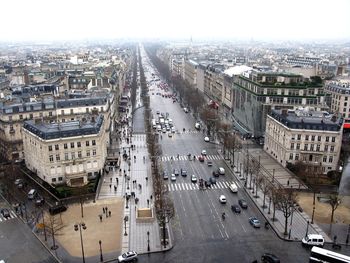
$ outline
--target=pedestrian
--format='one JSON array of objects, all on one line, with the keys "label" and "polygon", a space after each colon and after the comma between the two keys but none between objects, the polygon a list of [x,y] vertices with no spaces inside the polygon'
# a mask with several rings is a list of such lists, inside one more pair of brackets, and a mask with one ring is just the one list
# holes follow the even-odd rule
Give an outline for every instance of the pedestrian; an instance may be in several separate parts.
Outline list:
[{"label": "pedestrian", "polygon": [[117,186],[119,183],[119,182],[118,178],[116,178]]},{"label": "pedestrian", "polygon": [[101,223],[102,221],[102,214],[99,214],[99,217]]},{"label": "pedestrian", "polygon": [[147,207],[149,207],[149,199],[147,199]]},{"label": "pedestrian", "polygon": [[151,194],[150,197],[151,201],[153,198],[153,196]]},{"label": "pedestrian", "polygon": [[109,209],[108,215],[109,213],[109,217],[111,217],[111,211]]},{"label": "pedestrian", "polygon": [[288,179],[287,184],[288,187],[290,182],[290,181]]},{"label": "pedestrian", "polygon": [[117,189],[117,188],[114,184],[114,190],[116,193]]},{"label": "pedestrian", "polygon": [[110,183],[109,186],[110,190],[112,186]]},{"label": "pedestrian", "polygon": [[103,179],[103,183],[106,183],[106,181],[107,180]]},{"label": "pedestrian", "polygon": [[105,211],[107,214],[108,209],[109,208],[105,207]]},{"label": "pedestrian", "polygon": [[105,212],[105,208],[103,206],[103,215]]},{"label": "pedestrian", "polygon": [[146,183],[148,181],[148,177],[146,175],[145,180],[146,178]]}]

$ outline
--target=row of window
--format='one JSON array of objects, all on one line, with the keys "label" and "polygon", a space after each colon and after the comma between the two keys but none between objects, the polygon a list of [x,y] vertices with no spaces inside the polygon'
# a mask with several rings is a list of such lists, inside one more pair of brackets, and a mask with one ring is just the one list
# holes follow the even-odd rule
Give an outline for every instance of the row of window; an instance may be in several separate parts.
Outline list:
[{"label": "row of window", "polygon": [[[297,153],[290,153],[289,160],[292,160],[299,161],[300,157],[301,156]],[[328,163],[333,163],[333,156],[325,156],[327,155],[323,156],[322,161],[325,163],[327,163],[328,160]],[[317,159],[313,160],[313,157],[315,156],[310,155],[309,158],[310,156],[309,160],[307,160],[307,158],[308,157],[304,156],[302,161],[312,161],[318,162],[319,160]]]},{"label": "row of window", "polygon": [[[76,144],[77,148],[80,148],[82,144],[79,140],[79,142],[71,142],[70,144],[66,143],[63,144],[63,148],[66,149],[68,149],[68,145],[70,145],[70,149],[74,149],[75,147]],[[57,150],[61,149],[60,148],[59,144],[55,144],[57,145],[49,145],[48,148],[49,151],[53,151],[53,149]],[[90,141],[85,141],[85,144],[87,147],[90,146]],[[91,143],[92,146],[94,146],[96,145],[96,141],[94,140],[92,140]]]},{"label": "row of window", "polygon": [[[315,141],[317,138],[317,141],[321,142],[322,138],[323,137],[319,135],[317,136],[313,135],[309,136],[311,135],[305,135],[304,138],[307,141],[312,140],[310,141]],[[330,142],[331,139],[331,142],[335,142],[336,141],[336,137],[335,136],[329,137],[331,136],[326,136],[325,138],[325,142]],[[292,135],[291,139],[293,140],[297,139],[295,140],[302,140],[302,135],[300,134],[294,135],[296,134],[292,134]]]},{"label": "row of window", "polygon": [[[319,152],[320,150],[321,145],[319,144],[318,143],[315,148],[315,145],[316,144],[310,144],[310,146],[309,148],[309,144],[305,143],[304,146],[304,151],[315,151]],[[334,152],[335,146],[333,145],[326,145],[325,144],[323,152],[328,152],[328,149],[330,152]],[[291,143],[290,148],[292,150],[297,149],[295,150],[300,150],[300,143],[294,144],[296,143]]]},{"label": "row of window", "polygon": [[[65,161],[77,159],[75,158],[83,158],[82,153],[81,151],[78,151],[77,154],[75,152],[67,153],[69,152],[64,153],[64,159]],[[61,159],[61,155],[59,154],[54,155],[49,155],[49,160],[51,163],[55,161],[53,160],[60,161]],[[86,156],[84,157],[90,157],[92,152],[92,156],[96,156],[97,155],[97,151],[96,149],[92,149],[92,151],[88,150],[86,150]]]}]

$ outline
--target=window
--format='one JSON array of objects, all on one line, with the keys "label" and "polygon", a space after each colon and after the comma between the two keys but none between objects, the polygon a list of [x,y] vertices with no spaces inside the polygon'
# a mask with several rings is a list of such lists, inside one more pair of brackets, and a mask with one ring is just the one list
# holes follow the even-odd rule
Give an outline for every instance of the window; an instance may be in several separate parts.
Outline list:
[{"label": "window", "polygon": [[294,143],[291,143],[291,148],[290,146],[291,150],[294,150]]},{"label": "window", "polygon": [[60,154],[56,154],[56,161],[60,161]]},{"label": "window", "polygon": [[329,156],[329,163],[332,163],[333,161],[333,156]]},{"label": "window", "polygon": [[328,142],[329,142],[329,136],[326,136],[326,137],[325,141]]},{"label": "window", "polygon": [[70,109],[70,114],[74,114],[73,109]]},{"label": "window", "polygon": [[68,153],[65,153],[65,160],[69,160],[69,158]]},{"label": "window", "polygon": [[49,145],[48,148],[49,151],[52,151],[53,147],[52,149],[52,145]]},{"label": "window", "polygon": [[308,144],[305,144],[304,146],[304,150],[307,151],[308,149]]},{"label": "window", "polygon": [[64,110],[61,110],[61,115],[64,115]]},{"label": "window", "polygon": [[295,160],[298,161],[299,159],[299,154],[296,154],[295,156]]},{"label": "window", "polygon": [[75,152],[72,152],[71,155],[71,159],[74,160],[75,158]]},{"label": "window", "polygon": [[93,156],[96,156],[96,149],[93,149],[93,154],[92,152]]},{"label": "window", "polygon": [[82,152],[80,151],[78,151],[78,158],[82,158]]},{"label": "window", "polygon": [[321,139],[321,136],[318,136],[318,140],[320,143]]},{"label": "window", "polygon": [[58,181],[63,181],[63,177],[58,177]]},{"label": "window", "polygon": [[321,145],[317,144],[316,149],[317,152],[321,151],[320,150],[320,146]]},{"label": "window", "polygon": [[315,135],[312,135],[311,137],[311,141],[315,141]]},{"label": "window", "polygon": [[96,141],[94,140],[92,140],[92,145],[95,146],[96,145]]},{"label": "window", "polygon": [[49,161],[52,162],[54,161],[53,155],[49,155]]},{"label": "window", "polygon": [[81,147],[81,142],[77,142],[77,147]]},{"label": "window", "polygon": [[74,148],[74,142],[71,142],[70,147],[73,148]]},{"label": "window", "polygon": [[336,138],[334,137],[332,137],[332,142],[335,142]]},{"label": "window", "polygon": [[310,147],[310,151],[314,151],[314,144],[311,144]]},{"label": "window", "polygon": [[297,136],[297,140],[301,140],[301,134],[298,134]]},{"label": "window", "polygon": [[33,114],[30,114],[29,117],[31,119],[33,119]]},{"label": "window", "polygon": [[89,157],[90,157],[90,150],[87,150],[86,152],[86,156]]},{"label": "window", "polygon": [[328,145],[325,145],[324,147],[324,151],[327,152],[328,152]]},{"label": "window", "polygon": [[323,162],[327,162],[327,156],[323,156]]},{"label": "window", "polygon": [[305,140],[309,140],[309,135],[305,135]]},{"label": "window", "polygon": [[59,145],[57,143],[55,146],[55,150],[59,150]]},{"label": "window", "polygon": [[23,115],[21,113],[19,116],[20,121],[21,120],[23,119]]},{"label": "window", "polygon": [[298,150],[300,150],[300,143],[297,143],[296,148]]},{"label": "window", "polygon": [[52,178],[52,183],[56,182],[56,178]]},{"label": "window", "polygon": [[64,145],[64,149],[67,149],[68,147],[66,143]]},{"label": "window", "polygon": [[86,146],[89,146],[89,141],[86,141]]},{"label": "window", "polygon": [[53,116],[53,115],[51,111],[49,113],[50,118],[51,117]]},{"label": "window", "polygon": [[293,160],[293,153],[290,153],[289,160]]},{"label": "window", "polygon": [[334,152],[334,147],[333,144],[330,148],[330,152]]},{"label": "window", "polygon": [[293,134],[292,133],[291,140],[295,140],[295,135]]}]

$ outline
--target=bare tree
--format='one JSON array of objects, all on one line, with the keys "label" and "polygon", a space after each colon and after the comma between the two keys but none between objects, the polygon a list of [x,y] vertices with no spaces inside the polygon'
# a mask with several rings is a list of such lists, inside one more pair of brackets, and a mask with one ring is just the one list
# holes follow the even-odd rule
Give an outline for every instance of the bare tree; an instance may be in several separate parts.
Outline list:
[{"label": "bare tree", "polygon": [[62,223],[61,213],[58,217],[58,215],[53,215],[47,214],[49,215],[45,215],[45,223],[44,228],[46,228],[46,233],[47,233],[52,236],[52,240],[53,244],[51,248],[52,250],[56,250],[58,246],[56,245],[56,241],[55,236],[58,235],[64,226],[63,221]]},{"label": "bare tree", "polygon": [[266,205],[266,196],[269,192],[271,188],[271,186],[272,186],[270,181],[265,177],[263,177],[260,186],[261,186],[261,190],[263,193],[263,203],[262,207],[264,210],[267,206]]},{"label": "bare tree", "polygon": [[276,189],[277,193],[277,200],[276,198],[278,208],[282,211],[283,214],[285,219],[284,230],[284,235],[288,234],[287,228],[288,224],[288,219],[291,215],[293,211],[294,207],[294,203],[296,202],[296,196],[295,192],[291,189],[288,189],[280,187]]},{"label": "bare tree", "polygon": [[217,111],[213,109],[208,108],[204,108],[201,113],[201,118],[207,127],[208,135],[211,136],[215,137],[215,135],[216,127],[219,126],[219,119]]},{"label": "bare tree", "polygon": [[329,203],[331,207],[331,219],[330,223],[331,225],[334,221],[334,214],[336,210],[339,206],[341,202],[341,199],[338,194],[333,194],[329,195]]}]

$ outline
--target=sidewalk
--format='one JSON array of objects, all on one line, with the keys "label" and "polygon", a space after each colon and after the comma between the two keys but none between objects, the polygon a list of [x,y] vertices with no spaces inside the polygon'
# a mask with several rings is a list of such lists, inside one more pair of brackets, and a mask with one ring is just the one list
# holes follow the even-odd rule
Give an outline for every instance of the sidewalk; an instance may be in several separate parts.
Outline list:
[{"label": "sidewalk", "polygon": [[[271,202],[269,211],[269,205],[270,201],[267,195],[265,201],[266,208],[263,208],[263,197],[264,195],[260,189],[258,189],[258,193],[252,193],[252,189],[249,189],[249,184],[247,184],[247,187],[244,187],[244,181],[238,178],[240,172],[238,167],[231,168],[229,161],[226,161],[227,165],[231,171],[235,176],[240,183],[241,187],[250,197],[254,202],[266,219],[274,229],[274,230],[281,239],[288,240],[300,241],[304,236],[305,238],[306,231],[310,234],[320,234],[324,236],[327,243],[332,241],[320,227],[316,224],[311,224],[311,219],[305,212],[301,212],[297,209],[294,210],[292,215],[288,219],[288,225],[287,229],[288,235],[284,235],[284,230],[285,218],[282,211],[276,209],[275,216],[275,221],[272,220],[273,214],[273,203]],[[241,171],[243,175],[245,163],[241,152],[236,154],[239,163],[242,163]],[[250,175],[248,175],[247,182],[250,182]]]}]

